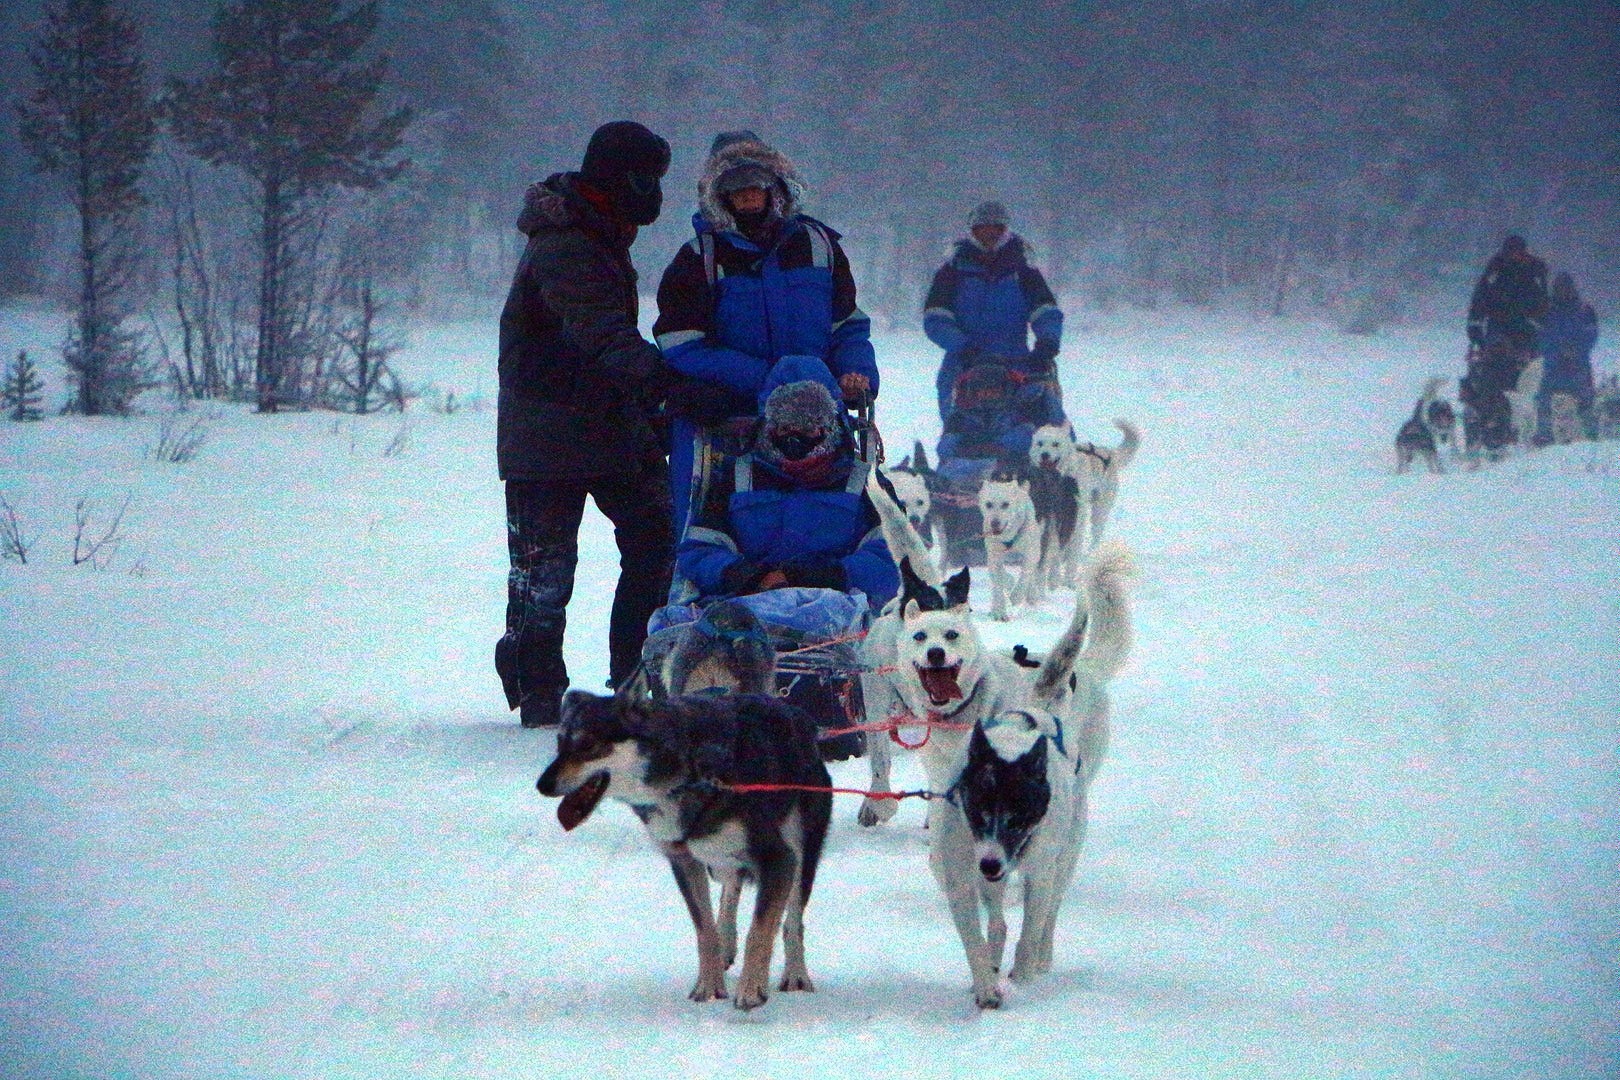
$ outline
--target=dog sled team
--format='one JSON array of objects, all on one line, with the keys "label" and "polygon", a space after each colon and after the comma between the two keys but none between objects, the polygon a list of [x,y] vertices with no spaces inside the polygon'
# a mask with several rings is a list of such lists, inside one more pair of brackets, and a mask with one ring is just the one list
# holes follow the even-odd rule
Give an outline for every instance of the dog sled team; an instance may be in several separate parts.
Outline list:
[{"label": "dog sled team", "polygon": [[1440,393],[1445,381],[1437,376],[1427,381],[1409,418],[1399,427],[1395,439],[1396,472],[1403,473],[1420,463],[1431,472],[1443,472],[1446,459],[1457,460],[1474,469],[1483,461],[1501,460],[1515,445],[1522,450],[1586,439],[1620,439],[1620,388],[1612,376],[1601,386],[1594,383],[1591,355],[1599,332],[1593,307],[1582,300],[1571,273],[1559,272],[1548,285],[1547,263],[1531,254],[1523,237],[1509,234],[1478,281],[1469,307],[1467,367],[1455,405]]},{"label": "dog sled team", "polygon": [[[518,226],[530,237],[502,315],[498,456],[507,493],[510,558],[506,628],[495,653],[504,690],[525,726],[557,727],[557,755],[537,781],[566,830],[580,826],[607,797],[629,805],[668,860],[695,931],[699,969],[690,997],[754,1008],[767,1000],[776,936],[786,953],[779,991],[810,990],[805,915],[833,811],[829,762],[865,755],[872,775],[856,817],[870,827],[894,816],[891,769],[897,746],[916,750],[926,778],[931,866],[963,944],[978,1005],[1001,1004],[1008,881],[1021,882],[1024,918],[1006,975],[1021,983],[1051,968],[1057,916],[1085,835],[1088,793],[1108,747],[1108,687],[1130,652],[1129,553],[1101,538],[1141,434],[1121,419],[1119,443],[1082,442],[1065,418],[1055,367],[1063,316],[999,203],[983,203],[929,293],[925,327],[945,352],[939,381],[944,430],[931,467],[922,447],[886,474],[870,408],[881,382],[840,234],[801,211],[802,186],[790,161],[746,130],[717,136],[700,177],[693,235],[661,276],[653,345],[638,334],[631,240],[660,214],[669,145],[642,125],[620,121],[597,129],[579,168],[531,187]],[[586,496],[613,521],[622,564],[609,626],[610,696],[570,690],[561,647]],[[971,566],[987,567],[997,620],[1059,588],[1075,590],[1072,622],[1043,658],[995,653],[982,641],[968,600]],[[756,887],[749,927],[739,939],[738,914],[744,885]]]}]

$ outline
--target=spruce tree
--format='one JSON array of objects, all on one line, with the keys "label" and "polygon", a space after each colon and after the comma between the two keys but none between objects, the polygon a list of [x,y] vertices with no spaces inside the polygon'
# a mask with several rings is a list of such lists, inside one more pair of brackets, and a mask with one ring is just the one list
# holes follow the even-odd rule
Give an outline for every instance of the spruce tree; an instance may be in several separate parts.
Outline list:
[{"label": "spruce tree", "polygon": [[8,365],[0,386],[0,406],[12,421],[30,421],[42,419],[43,414],[41,407],[43,382],[26,351],[20,351],[15,361]]},{"label": "spruce tree", "polygon": [[255,375],[259,411],[272,412],[298,389],[282,385],[296,348],[287,299],[293,275],[315,271],[295,256],[294,234],[311,200],[334,188],[373,189],[397,177],[405,163],[391,159],[412,116],[407,107],[370,119],[387,65],[386,57],[360,58],[378,23],[378,4],[370,1],[345,12],[337,0],[242,0],[224,3],[215,14],[212,32],[217,71],[197,81],[170,80],[164,108],[175,136],[193,152],[213,165],[239,168],[253,180],[258,198],[259,312]]},{"label": "spruce tree", "polygon": [[137,267],[134,225],[145,201],[138,184],[152,144],[155,125],[137,27],[108,0],[62,0],[46,7],[46,31],[30,56],[34,77],[33,93],[18,103],[21,138],[44,171],[64,177],[79,220],[79,306],[65,358],[77,388],[76,409],[87,415],[126,412],[133,397],[149,384],[147,368],[133,335],[121,330],[129,306],[125,298]]}]

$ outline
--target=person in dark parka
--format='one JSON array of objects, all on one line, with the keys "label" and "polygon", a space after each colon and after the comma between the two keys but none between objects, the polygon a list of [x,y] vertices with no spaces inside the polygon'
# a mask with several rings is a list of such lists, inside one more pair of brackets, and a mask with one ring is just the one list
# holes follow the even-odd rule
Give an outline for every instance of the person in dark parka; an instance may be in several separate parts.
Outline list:
[{"label": "person in dark parka", "polygon": [[637,278],[628,252],[639,227],[655,222],[661,205],[661,179],[670,164],[668,143],[638,123],[621,121],[603,125],[592,135],[581,171],[556,174],[529,188],[517,227],[529,236],[500,319],[497,447],[500,478],[505,482],[510,563],[505,633],[496,645],[495,662],[509,704],[527,727],[554,725],[569,679],[562,652],[566,608],[572,593],[577,556],[577,534],[588,494],[613,524],[621,561],[609,630],[610,683],[617,686],[635,670],[649,619],[667,593],[673,555],[667,470],[654,419],[666,377],[659,352],[637,329]]},{"label": "person in dark parka", "polygon": [[1506,395],[1530,361],[1540,352],[1540,324],[1548,305],[1547,265],[1529,252],[1524,237],[1510,234],[1505,238],[1500,250],[1491,258],[1471,297],[1466,328],[1470,344],[1467,374],[1462,381],[1459,395],[1465,407],[1465,438],[1470,451],[1482,450],[1495,458],[1513,438],[1510,407]]}]

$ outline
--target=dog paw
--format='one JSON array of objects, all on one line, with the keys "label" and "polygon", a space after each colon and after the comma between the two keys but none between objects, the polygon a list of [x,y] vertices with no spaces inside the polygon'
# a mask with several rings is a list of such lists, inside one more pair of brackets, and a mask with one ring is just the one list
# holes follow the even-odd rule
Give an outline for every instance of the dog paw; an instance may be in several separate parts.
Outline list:
[{"label": "dog paw", "polygon": [[999,1009],[1002,1004],[1002,995],[998,986],[992,985],[986,988],[976,989],[975,994],[975,1003],[981,1009]]},{"label": "dog paw", "polygon": [[898,808],[894,800],[883,800],[865,799],[858,812],[858,822],[861,826],[870,827],[878,825],[891,820],[895,815]]},{"label": "dog paw", "polygon": [[768,996],[764,984],[759,982],[739,983],[733,1003],[738,1010],[749,1011],[766,1003]]},{"label": "dog paw", "polygon": [[814,992],[815,988],[812,981],[806,971],[785,971],[782,979],[778,986],[778,990],[785,992]]},{"label": "dog paw", "polygon": [[695,1002],[706,1002],[725,999],[727,995],[723,973],[714,975],[700,974],[689,995],[689,999]]}]

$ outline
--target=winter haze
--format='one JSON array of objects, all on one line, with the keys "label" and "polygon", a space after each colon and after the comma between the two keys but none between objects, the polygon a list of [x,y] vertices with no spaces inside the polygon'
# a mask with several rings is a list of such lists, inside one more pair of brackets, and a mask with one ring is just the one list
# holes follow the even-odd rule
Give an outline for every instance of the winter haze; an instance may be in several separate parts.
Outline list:
[{"label": "winter haze", "polygon": [[[217,304],[215,328],[251,328],[253,193],[237,171],[200,164],[161,125],[145,175],[126,316],[159,373],[124,416],[61,415],[73,391],[62,360],[78,296],[77,221],[62,180],[36,171],[10,103],[27,94],[43,4],[0,5],[0,363],[26,349],[43,378],[41,421],[0,423],[0,547],[12,523],[29,561],[0,560],[0,1069],[2,1080],[514,1080],[538,1077],[1117,1077],[1147,1080],[1609,1080],[1620,1071],[1620,441],[1544,447],[1468,473],[1393,475],[1391,440],[1426,378],[1459,376],[1469,288],[1506,231],[1576,278],[1603,320],[1594,367],[1620,368],[1620,9],[1612,4],[982,3],[384,3],[368,55],[390,55],[375,109],[413,108],[398,154],[411,166],[375,194],[333,193],[305,208],[328,241],[361,234],[390,373],[367,416],[323,400],[270,414],[253,409],[251,352],[236,338],[218,344],[248,383],[183,400],[175,282]],[[1140,560],[1134,656],[1113,687],[1115,729],[1050,974],[982,1015],[928,855],[918,802],[877,830],[855,824],[856,799],[840,795],[805,933],[816,994],[778,994],[753,1014],[690,1002],[693,936],[666,866],[627,807],[610,803],[568,835],[533,787],[556,736],[518,727],[489,662],[504,610],[508,552],[495,454],[496,316],[523,238],[512,227],[526,184],[576,164],[591,129],[617,117],[642,120],[674,145],[663,218],[632,249],[647,285],[686,238],[698,167],[715,131],[750,126],[793,157],[810,188],[810,210],[845,234],[885,383],[877,414],[893,460],[940,433],[920,304],[930,276],[980,198],[1006,201],[1067,314],[1058,370],[1080,436],[1113,443],[1120,415],[1144,430],[1113,524]],[[577,686],[600,687],[617,555],[606,520],[587,512],[566,650]],[[152,91],[210,71],[212,6],[130,0]],[[986,633],[993,646],[1046,648],[1067,624],[1074,596],[1063,590]],[[306,317],[358,310],[351,262],[310,254]],[[922,787],[921,766],[899,753],[896,787]],[[836,784],[865,785],[859,761],[832,766]]]}]

